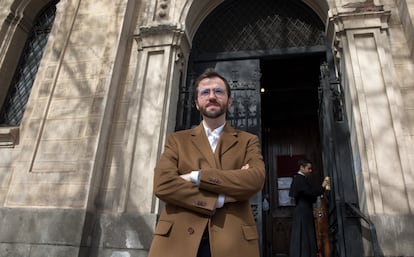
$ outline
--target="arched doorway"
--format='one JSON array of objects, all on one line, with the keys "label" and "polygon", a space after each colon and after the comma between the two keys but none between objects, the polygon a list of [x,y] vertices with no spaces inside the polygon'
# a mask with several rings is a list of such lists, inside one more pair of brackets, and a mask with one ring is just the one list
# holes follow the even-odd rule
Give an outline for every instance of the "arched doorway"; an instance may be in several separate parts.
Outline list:
[{"label": "arched doorway", "polygon": [[[286,196],[291,177],[296,173],[295,161],[305,156],[314,162],[314,183],[319,183],[324,175],[333,176],[331,169],[335,158],[328,158],[324,154],[332,149],[324,144],[331,139],[330,130],[323,129],[321,124],[332,123],[322,112],[320,107],[324,97],[329,98],[328,94],[321,94],[320,69],[328,60],[329,50],[325,43],[324,34],[324,25],[318,16],[303,2],[264,0],[258,1],[253,4],[248,0],[229,0],[224,2],[205,18],[194,36],[187,74],[187,83],[180,88],[177,116],[176,130],[189,128],[200,123],[200,117],[194,106],[192,96],[192,85],[196,76],[208,67],[213,67],[220,71],[230,82],[235,101],[228,115],[229,121],[234,127],[257,134],[261,140],[263,152],[267,168],[267,179],[263,192],[252,199],[252,204],[261,237],[262,256],[288,256],[291,220],[293,207]],[[329,225],[331,240],[325,239],[328,248],[321,256],[328,257],[333,252],[341,252],[345,240],[338,228],[342,224],[341,215],[332,215]],[[266,197],[270,204],[269,210],[262,209],[262,202]],[[328,220],[327,215],[323,221],[324,232],[328,235]],[[332,213],[339,209],[333,200],[329,207]],[[355,188],[351,187],[352,194],[356,195]],[[349,178],[351,185],[354,178]]]}]

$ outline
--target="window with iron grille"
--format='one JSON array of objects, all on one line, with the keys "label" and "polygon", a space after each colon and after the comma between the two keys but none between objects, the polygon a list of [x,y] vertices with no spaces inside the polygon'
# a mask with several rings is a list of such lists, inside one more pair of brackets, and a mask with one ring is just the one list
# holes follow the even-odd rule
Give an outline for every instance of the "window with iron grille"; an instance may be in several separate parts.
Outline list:
[{"label": "window with iron grille", "polygon": [[324,25],[317,15],[311,11],[308,6],[301,1],[293,0],[289,1],[283,0],[265,0],[255,1],[253,5],[251,0],[226,0],[204,20],[194,37],[192,53],[198,54],[257,50],[280,49],[298,47],[307,47],[321,45],[325,45],[324,40]]},{"label": "window with iron grille", "polygon": [[27,40],[21,56],[19,64],[16,70],[6,98],[1,109],[0,116],[0,126],[15,126],[19,125],[22,119],[31,90],[40,64],[47,41],[49,35],[55,18],[57,1],[53,1],[49,5],[40,12],[33,24],[34,24],[31,32]]}]

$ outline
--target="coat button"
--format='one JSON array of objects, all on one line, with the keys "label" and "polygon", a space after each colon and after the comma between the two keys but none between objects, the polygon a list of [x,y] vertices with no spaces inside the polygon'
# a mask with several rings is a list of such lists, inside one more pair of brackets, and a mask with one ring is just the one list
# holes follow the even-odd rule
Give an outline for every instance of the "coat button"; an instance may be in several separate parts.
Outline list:
[{"label": "coat button", "polygon": [[206,206],[207,204],[207,202],[200,200],[196,200],[195,203],[195,205],[200,206]]},{"label": "coat button", "polygon": [[215,177],[212,177],[208,179],[211,183],[218,184],[220,184],[221,183],[219,179]]},{"label": "coat button", "polygon": [[194,234],[195,231],[194,230],[192,227],[189,227],[187,230],[190,235]]}]

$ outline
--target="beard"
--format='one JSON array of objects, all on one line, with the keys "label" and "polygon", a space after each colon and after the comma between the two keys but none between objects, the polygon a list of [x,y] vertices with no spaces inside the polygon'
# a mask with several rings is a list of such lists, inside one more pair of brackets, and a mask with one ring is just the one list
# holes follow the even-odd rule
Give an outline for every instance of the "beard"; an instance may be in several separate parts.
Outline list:
[{"label": "beard", "polygon": [[[219,117],[223,115],[227,112],[227,108],[228,104],[227,101],[225,104],[221,104],[217,102],[210,102],[205,106],[203,107],[199,107],[199,110],[201,114],[205,117],[212,119],[218,118]],[[207,110],[209,106],[213,106],[220,107],[213,110]]]}]

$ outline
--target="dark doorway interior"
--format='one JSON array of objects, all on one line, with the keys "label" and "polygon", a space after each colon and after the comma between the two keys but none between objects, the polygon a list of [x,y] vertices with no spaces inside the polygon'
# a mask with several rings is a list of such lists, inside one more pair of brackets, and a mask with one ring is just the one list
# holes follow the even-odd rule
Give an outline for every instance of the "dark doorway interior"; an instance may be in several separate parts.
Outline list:
[{"label": "dark doorway interior", "polygon": [[263,114],[262,125],[265,127],[279,127],[284,124],[293,124],[298,125],[307,122],[313,122],[317,121],[319,74],[319,68],[324,56],[315,54],[313,55],[304,55],[274,59],[261,60],[261,86],[265,91],[262,95],[262,106]]},{"label": "dark doorway interior", "polygon": [[288,256],[292,212],[294,207],[287,197],[288,189],[290,185],[289,180],[297,171],[295,165],[298,158],[306,157],[313,162],[313,183],[320,183],[323,173],[318,118],[318,105],[319,70],[320,64],[324,61],[325,53],[319,53],[310,55],[285,56],[276,58],[262,59],[260,65],[262,77],[260,82],[262,90],[261,96],[262,124],[262,140],[263,152],[267,168],[267,180],[263,195],[268,197],[271,208],[263,213],[263,250],[264,256]]}]

